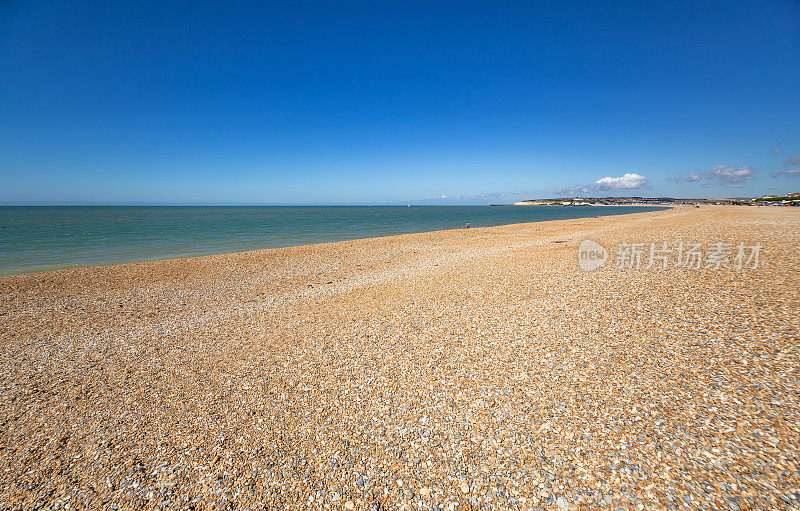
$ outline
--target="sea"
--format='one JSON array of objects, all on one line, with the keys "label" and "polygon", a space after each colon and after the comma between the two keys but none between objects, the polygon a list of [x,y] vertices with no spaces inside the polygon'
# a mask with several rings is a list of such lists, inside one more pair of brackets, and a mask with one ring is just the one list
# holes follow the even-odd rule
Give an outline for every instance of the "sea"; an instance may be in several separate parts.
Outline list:
[{"label": "sea", "polygon": [[162,259],[227,253],[411,233],[464,228],[468,222],[473,227],[615,215],[664,209],[657,207],[629,206],[362,206],[302,206],[203,207],[183,206],[10,206],[0,208],[0,275],[4,275]]}]

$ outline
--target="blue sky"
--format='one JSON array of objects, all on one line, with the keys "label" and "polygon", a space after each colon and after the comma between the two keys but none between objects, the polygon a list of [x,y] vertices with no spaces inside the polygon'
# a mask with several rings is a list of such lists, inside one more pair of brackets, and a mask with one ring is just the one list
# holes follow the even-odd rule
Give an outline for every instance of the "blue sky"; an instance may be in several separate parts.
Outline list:
[{"label": "blue sky", "polygon": [[756,195],[800,190],[800,80],[800,3],[795,1],[681,2],[202,2],[28,1],[0,3],[0,178],[0,203],[316,204],[407,202],[481,203],[576,194],[699,197]]}]

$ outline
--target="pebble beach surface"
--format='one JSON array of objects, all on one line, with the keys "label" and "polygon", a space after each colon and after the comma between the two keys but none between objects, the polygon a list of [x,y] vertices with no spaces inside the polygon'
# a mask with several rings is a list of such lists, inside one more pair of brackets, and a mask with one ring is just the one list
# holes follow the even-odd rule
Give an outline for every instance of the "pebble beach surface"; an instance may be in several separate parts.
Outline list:
[{"label": "pebble beach surface", "polygon": [[[224,255],[0,277],[0,509],[426,509],[800,509],[800,208],[707,206],[628,215],[426,233]],[[758,268],[617,268],[613,261],[594,272],[583,272],[577,265],[577,245],[588,237],[613,250],[622,243],[741,242],[762,245]]]}]

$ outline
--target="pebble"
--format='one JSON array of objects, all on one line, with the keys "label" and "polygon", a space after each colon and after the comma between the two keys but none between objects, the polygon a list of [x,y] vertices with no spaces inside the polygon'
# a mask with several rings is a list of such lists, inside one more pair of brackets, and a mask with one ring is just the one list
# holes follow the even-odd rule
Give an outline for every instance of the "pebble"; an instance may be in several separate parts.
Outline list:
[{"label": "pebble", "polygon": [[[693,508],[764,509],[798,507],[800,435],[800,318],[798,314],[800,215],[797,208],[719,207],[676,209],[652,213],[417,234],[206,257],[0,277],[0,361],[0,403],[5,421],[0,463],[0,502],[11,510],[50,507],[136,509],[160,506],[166,509],[342,509],[496,509]],[[612,264],[586,274],[576,266],[578,241],[591,237],[610,249],[631,241],[729,240],[763,244],[762,267],[748,270],[618,269]]]}]

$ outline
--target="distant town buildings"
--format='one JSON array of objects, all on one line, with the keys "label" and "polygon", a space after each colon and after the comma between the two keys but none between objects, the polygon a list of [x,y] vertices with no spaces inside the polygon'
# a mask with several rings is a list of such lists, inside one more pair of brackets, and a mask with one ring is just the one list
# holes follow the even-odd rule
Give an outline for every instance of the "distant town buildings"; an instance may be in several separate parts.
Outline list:
[{"label": "distant town buildings", "polygon": [[[758,197],[710,198],[704,199],[657,197],[580,197],[526,200],[515,202],[514,206],[579,206],[630,205],[676,205],[680,204],[693,205],[711,204],[724,205],[775,206],[800,206],[800,192],[792,192],[781,196],[769,195]],[[505,205],[507,206],[512,204],[489,204],[495,206]]]}]

